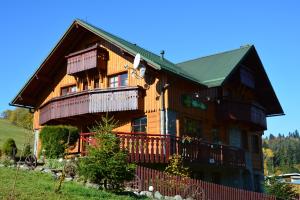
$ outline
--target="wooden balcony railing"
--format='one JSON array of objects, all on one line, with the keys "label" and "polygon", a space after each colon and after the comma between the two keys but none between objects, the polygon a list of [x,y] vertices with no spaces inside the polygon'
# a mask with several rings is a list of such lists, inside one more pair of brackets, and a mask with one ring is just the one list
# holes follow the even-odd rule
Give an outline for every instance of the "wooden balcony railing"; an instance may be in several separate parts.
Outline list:
[{"label": "wooden balcony railing", "polygon": [[[145,134],[143,133],[123,133],[117,132],[116,134],[120,140],[120,145],[122,149],[126,149],[128,153],[128,158],[129,162],[142,163],[168,163],[171,155],[176,154],[181,155],[184,160],[189,162],[202,164],[227,166],[234,167],[245,167],[245,155],[243,150],[230,146],[207,143],[200,140],[194,139],[188,143],[183,143],[181,138],[170,135]],[[95,144],[95,140],[92,137],[93,133],[81,133],[81,139],[82,145],[81,154],[86,155],[86,144]]]},{"label": "wooden balcony railing", "polygon": [[94,46],[75,52],[72,53],[67,56],[66,55],[67,61],[67,74],[72,75],[73,75],[80,72],[99,67],[105,69],[106,67],[106,62],[108,59],[108,55],[107,51],[102,48],[97,44],[94,45]]},{"label": "wooden balcony railing", "polygon": [[91,113],[111,112],[120,111],[124,111],[137,110],[141,109],[142,105],[142,98],[138,98],[141,96],[141,89],[137,87],[127,87],[125,88],[97,89],[95,90],[85,91],[71,94],[54,98],[49,101],[40,108],[40,124],[44,124],[51,120]]},{"label": "wooden balcony railing", "polygon": [[266,119],[266,115],[264,109],[254,104],[241,103],[227,100],[223,100],[217,107],[217,116],[219,120],[235,120],[248,122],[258,126],[263,129],[267,129]]}]

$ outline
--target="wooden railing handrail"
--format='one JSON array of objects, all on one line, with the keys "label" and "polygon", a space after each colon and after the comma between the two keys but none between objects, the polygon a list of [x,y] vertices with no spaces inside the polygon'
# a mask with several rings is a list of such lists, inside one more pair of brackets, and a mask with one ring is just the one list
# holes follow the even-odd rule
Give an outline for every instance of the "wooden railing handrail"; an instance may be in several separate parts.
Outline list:
[{"label": "wooden railing handrail", "polygon": [[[177,154],[182,156],[186,160],[192,162],[201,162],[209,164],[226,165],[238,167],[245,167],[245,155],[243,150],[235,147],[209,143],[209,142],[201,140],[194,140],[187,143],[183,142],[182,138],[171,135],[152,134],[142,133],[134,133],[118,132],[114,132],[120,140],[120,145],[122,149],[127,149],[129,162],[138,162],[164,163],[168,163],[170,158],[173,154]],[[80,137],[83,142],[87,142],[93,145],[96,142],[94,138],[88,138],[96,134],[92,132],[90,133],[81,133]],[[81,152],[85,153],[84,151]]]},{"label": "wooden railing handrail", "polygon": [[81,91],[67,94],[62,96],[54,97],[45,103],[40,106],[40,109],[44,107],[50,103],[53,102],[74,97],[76,97],[88,94],[103,93],[115,92],[131,90],[139,90],[143,88],[136,86],[124,86],[122,87],[114,88],[110,88],[100,89],[100,88],[89,90]]},{"label": "wooden railing handrail", "polygon": [[[181,141],[182,141],[183,138],[170,134],[164,134],[166,135],[158,134],[152,134],[141,132],[112,132],[116,134],[116,135],[120,135],[137,136],[156,137],[165,138],[163,137],[168,137],[178,142]],[[212,143],[208,141],[206,141],[201,138],[194,138],[197,140],[193,140],[190,142],[185,144],[192,144],[196,142],[197,144],[201,144],[210,145],[214,147],[212,148],[217,148],[217,147],[230,149],[238,151],[245,151],[241,148],[229,145],[224,144],[220,144]],[[96,133],[94,132],[86,132],[84,133],[80,133],[80,136],[86,136],[93,135]]]}]

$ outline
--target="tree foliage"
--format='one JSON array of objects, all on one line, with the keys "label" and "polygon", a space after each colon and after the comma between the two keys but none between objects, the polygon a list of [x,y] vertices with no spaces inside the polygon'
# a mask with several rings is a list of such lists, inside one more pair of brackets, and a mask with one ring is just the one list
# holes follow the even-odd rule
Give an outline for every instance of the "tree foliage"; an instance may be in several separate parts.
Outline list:
[{"label": "tree foliage", "polygon": [[40,135],[41,140],[42,144],[42,149],[45,150],[45,154],[46,158],[56,158],[61,157],[64,155],[65,149],[72,145],[75,145],[79,137],[79,133],[77,128],[72,126],[68,126],[58,125],[56,126],[46,126],[42,128]]},{"label": "tree foliage", "polygon": [[270,178],[268,178],[265,182],[265,190],[267,194],[273,195],[279,198],[286,200],[293,200],[296,196],[296,192],[291,184],[285,183],[281,181],[274,177]]},{"label": "tree foliage", "polygon": [[30,110],[23,108],[17,108],[14,110],[4,110],[6,111],[2,112],[1,117],[8,120],[13,124],[20,127],[24,128],[28,130],[32,130],[33,116],[33,114],[28,111]]},{"label": "tree foliage", "polygon": [[125,180],[131,180],[134,176],[135,169],[135,165],[127,163],[127,153],[120,149],[120,143],[119,138],[111,132],[116,126],[117,122],[112,118],[107,117],[102,117],[102,121],[95,127],[91,130],[96,133],[94,137],[95,141],[94,145],[89,146],[88,151],[88,155],[80,160],[78,169],[80,175],[84,176],[86,180],[89,180],[95,183],[102,184],[107,189],[117,190],[122,188],[123,184]]},{"label": "tree foliage", "polygon": [[[270,134],[269,138],[265,138],[263,142],[264,152],[264,159],[266,171],[269,175],[274,173],[276,174],[296,172],[300,172],[300,138],[299,133],[296,129],[294,132],[290,132],[288,135],[280,134],[279,133],[277,137],[271,134]],[[272,152],[272,156],[270,156],[270,152]]]}]

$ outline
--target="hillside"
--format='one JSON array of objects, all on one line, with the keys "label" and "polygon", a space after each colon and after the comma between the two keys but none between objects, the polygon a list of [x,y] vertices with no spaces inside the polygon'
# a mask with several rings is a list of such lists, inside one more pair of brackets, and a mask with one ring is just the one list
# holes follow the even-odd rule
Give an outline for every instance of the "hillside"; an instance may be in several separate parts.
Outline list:
[{"label": "hillside", "polygon": [[263,142],[265,173],[267,175],[273,174],[292,173],[300,173],[300,134],[296,129],[295,131],[284,135],[280,134],[277,136],[270,134],[270,136],[264,139]]},{"label": "hillside", "polygon": [[29,140],[32,141],[33,135],[33,134],[22,128],[16,126],[10,123],[8,120],[4,119],[0,119],[0,149],[7,138],[13,138],[15,141],[18,148],[19,149],[21,149],[22,148],[24,143]]}]

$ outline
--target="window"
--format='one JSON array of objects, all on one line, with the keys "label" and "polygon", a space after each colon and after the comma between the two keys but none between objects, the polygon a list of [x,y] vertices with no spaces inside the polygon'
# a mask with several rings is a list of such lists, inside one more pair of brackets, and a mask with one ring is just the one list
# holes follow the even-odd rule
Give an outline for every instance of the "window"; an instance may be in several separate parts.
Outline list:
[{"label": "window", "polygon": [[259,136],[257,135],[252,135],[251,138],[251,144],[252,152],[255,153],[259,153],[260,151],[259,146],[260,148],[259,141]]},{"label": "window", "polygon": [[251,71],[247,68],[244,67],[240,69],[240,75],[241,83],[242,83],[247,86],[251,88],[254,88],[255,86],[254,76],[253,75]]},{"label": "window", "polygon": [[71,85],[73,86],[62,87],[61,90],[61,96],[66,95],[71,93],[75,93],[77,90],[77,89],[76,85]]},{"label": "window", "polygon": [[128,74],[126,73],[122,74],[121,74],[114,76],[110,77],[109,80],[109,86],[110,88],[114,88],[126,86],[128,85]]},{"label": "window", "polygon": [[132,132],[144,132],[144,134],[147,130],[147,118],[145,115],[144,117],[138,118],[133,120],[132,123]]},{"label": "window", "polygon": [[188,118],[184,118],[184,134],[194,137],[200,137],[204,136],[202,134],[202,125],[201,121]]},{"label": "window", "polygon": [[99,78],[95,78],[97,79],[94,79],[94,88],[100,88],[99,82]]}]

